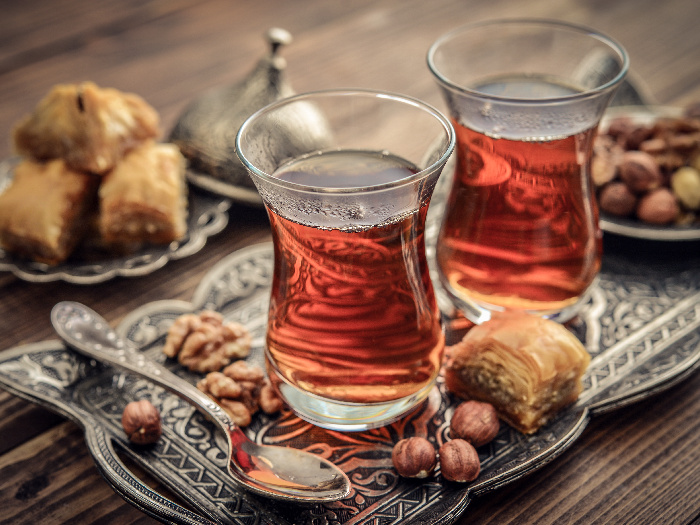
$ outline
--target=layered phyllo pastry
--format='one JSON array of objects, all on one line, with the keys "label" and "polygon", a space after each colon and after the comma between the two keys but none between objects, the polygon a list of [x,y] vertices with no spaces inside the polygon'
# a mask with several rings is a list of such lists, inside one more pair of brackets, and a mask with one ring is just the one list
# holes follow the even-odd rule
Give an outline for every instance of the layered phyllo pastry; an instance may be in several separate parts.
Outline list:
[{"label": "layered phyllo pastry", "polygon": [[176,145],[147,141],[127,154],[113,170],[104,176],[99,191],[99,231],[106,242],[135,242],[168,243],[184,236],[187,230],[187,198],[185,176],[185,160]]},{"label": "layered phyllo pastry", "polygon": [[62,159],[56,159],[45,163],[25,160],[17,164],[11,184],[0,195],[0,246],[11,252],[41,262],[54,265],[63,261],[68,257],[83,235],[91,211],[95,206],[99,177],[69,168]]},{"label": "layered phyllo pastry", "polygon": [[158,112],[138,95],[127,93],[111,88],[100,88],[90,81],[78,84],[62,84],[54,86],[38,104],[32,113],[21,120],[13,130],[13,145],[19,155],[37,160],[63,158],[67,165],[76,170],[100,174],[104,174],[113,168],[126,153],[145,140],[157,137],[160,133]]},{"label": "layered phyllo pastry", "polygon": [[90,81],[79,84],[57,85],[40,101],[32,113],[16,124],[13,134],[14,146],[22,159],[8,186],[0,195],[0,246],[9,253],[49,264],[62,263],[74,252],[77,260],[94,260],[105,257],[127,255],[147,243],[166,244],[184,237],[187,231],[187,189],[185,181],[185,160],[176,145],[157,143],[159,117],[156,111],[139,96],[109,88],[100,88]]},{"label": "layered phyllo pastry", "polygon": [[494,314],[492,319],[471,329],[459,343],[449,348],[445,374],[446,385],[449,391],[463,398],[489,402],[495,407],[500,418],[523,433],[533,433],[549,421],[557,412],[576,401],[582,389],[582,376],[590,361],[590,356],[576,336],[565,327],[557,322],[525,314]]}]

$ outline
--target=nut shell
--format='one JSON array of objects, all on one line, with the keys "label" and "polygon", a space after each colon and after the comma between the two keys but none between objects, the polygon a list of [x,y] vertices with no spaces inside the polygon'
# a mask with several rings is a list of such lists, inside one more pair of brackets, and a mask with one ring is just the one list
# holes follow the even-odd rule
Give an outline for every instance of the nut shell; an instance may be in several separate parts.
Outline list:
[{"label": "nut shell", "polygon": [[471,444],[464,440],[460,439],[454,439],[443,444],[439,450],[439,458],[441,473],[444,478],[450,481],[459,482],[469,482],[475,480],[478,476],[480,472],[480,462],[477,451]]},{"label": "nut shell", "polygon": [[160,415],[158,410],[149,400],[142,400],[128,403],[123,412],[121,421],[123,429],[131,442],[141,445],[155,443],[160,437],[162,432]]},{"label": "nut shell", "polygon": [[500,428],[500,423],[495,408],[489,403],[471,400],[460,403],[455,410],[450,422],[450,430],[452,439],[462,439],[477,447],[487,444],[495,438]]},{"label": "nut shell", "polygon": [[680,212],[680,208],[676,199],[672,192],[666,188],[659,188],[642,197],[637,207],[637,217],[643,221],[652,224],[663,225],[672,223],[676,218]]},{"label": "nut shell", "polygon": [[619,170],[620,179],[627,184],[628,188],[634,193],[643,193],[652,190],[661,186],[663,181],[661,173],[657,161],[650,154],[640,151],[626,151],[623,155]]},{"label": "nut shell", "polygon": [[609,214],[622,217],[631,215],[635,210],[637,203],[637,197],[630,192],[626,184],[622,182],[616,181],[608,184],[602,188],[599,196],[600,208]]},{"label": "nut shell", "polygon": [[414,478],[426,478],[432,473],[437,465],[437,454],[435,448],[426,438],[418,437],[412,437],[403,439],[396,443],[392,451],[392,461],[399,475],[403,477]]}]

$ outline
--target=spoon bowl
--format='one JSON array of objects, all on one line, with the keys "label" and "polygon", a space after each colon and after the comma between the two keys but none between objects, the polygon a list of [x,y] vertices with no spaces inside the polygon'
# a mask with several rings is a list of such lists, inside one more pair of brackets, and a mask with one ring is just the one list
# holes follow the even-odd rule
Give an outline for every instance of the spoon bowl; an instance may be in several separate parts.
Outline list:
[{"label": "spoon bowl", "polygon": [[103,363],[108,364],[149,380],[192,404],[209,419],[219,425],[227,437],[230,460],[227,465],[230,476],[244,488],[261,495],[278,499],[311,502],[326,502],[338,500],[347,496],[350,490],[350,482],[344,472],[331,462],[316,455],[289,447],[262,445],[251,441],[219,405],[191,384],[150,359],[119,337],[116,333],[100,315],[80,303],[65,301],[55,305],[51,313],[51,320],[55,330],[67,345],[84,355]]}]

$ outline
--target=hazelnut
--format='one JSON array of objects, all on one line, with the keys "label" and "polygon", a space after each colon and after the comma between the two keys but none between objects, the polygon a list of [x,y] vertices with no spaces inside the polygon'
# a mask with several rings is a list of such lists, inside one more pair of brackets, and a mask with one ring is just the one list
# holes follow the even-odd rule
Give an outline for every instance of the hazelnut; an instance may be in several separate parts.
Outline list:
[{"label": "hazelnut", "polygon": [[637,197],[630,192],[626,184],[622,182],[612,182],[601,189],[599,197],[600,207],[603,211],[616,216],[627,216],[633,213],[637,204]]},{"label": "hazelnut", "polygon": [[647,223],[661,225],[668,224],[674,221],[679,214],[680,210],[676,198],[670,190],[666,188],[659,188],[651,192],[641,198],[637,207],[637,217],[641,220]]},{"label": "hazelnut", "polygon": [[470,400],[460,403],[455,410],[450,422],[450,430],[452,438],[462,439],[467,441],[475,447],[481,446],[488,443],[494,439],[498,433],[500,426],[499,420],[495,408],[489,403]]},{"label": "hazelnut", "polygon": [[437,455],[434,447],[426,438],[420,437],[411,437],[400,440],[393,448],[392,453],[392,461],[396,469],[400,476],[411,478],[424,478],[430,475],[434,470],[437,464]]},{"label": "hazelnut", "polygon": [[685,207],[691,210],[696,210],[700,209],[700,171],[690,166],[679,168],[671,177],[670,184],[673,192]]},{"label": "hazelnut", "polygon": [[131,442],[141,445],[154,443],[161,437],[161,420],[160,415],[156,407],[149,400],[142,400],[128,403],[123,412],[121,421],[123,429]]},{"label": "hazelnut", "polygon": [[469,482],[475,480],[478,476],[480,472],[480,462],[477,451],[471,444],[464,440],[460,439],[454,439],[443,444],[439,450],[439,459],[442,476],[449,481],[462,482]]},{"label": "hazelnut", "polygon": [[627,151],[623,154],[619,170],[619,175],[622,181],[626,183],[629,189],[634,193],[642,193],[659,187],[662,183],[662,176],[658,165],[655,159],[647,153],[640,151]]}]

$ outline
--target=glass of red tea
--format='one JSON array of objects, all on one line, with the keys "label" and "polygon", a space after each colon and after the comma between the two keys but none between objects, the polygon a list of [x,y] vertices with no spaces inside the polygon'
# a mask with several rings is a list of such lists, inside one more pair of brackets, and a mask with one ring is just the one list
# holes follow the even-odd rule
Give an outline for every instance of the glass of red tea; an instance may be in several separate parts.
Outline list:
[{"label": "glass of red tea", "polygon": [[437,274],[460,312],[477,324],[489,319],[493,311],[518,310],[564,322],[574,316],[594,283],[601,267],[602,237],[598,222],[598,211],[590,175],[592,144],[600,119],[629,68],[626,51],[613,40],[590,29],[546,20],[497,20],[465,26],[445,34],[432,45],[427,55],[428,65],[439,86],[457,135],[454,176],[436,245]]},{"label": "glass of red tea", "polygon": [[282,397],[301,418],[325,428],[353,431],[379,427],[396,420],[423,401],[436,382],[445,342],[440,316],[426,258],[424,232],[427,211],[436,182],[456,142],[450,120],[424,102],[402,95],[366,90],[330,90],[299,95],[276,102],[255,113],[241,126],[236,139],[237,153],[251,175],[266,208],[271,225],[274,249],[274,265],[266,339],[266,359],[269,377]]}]

